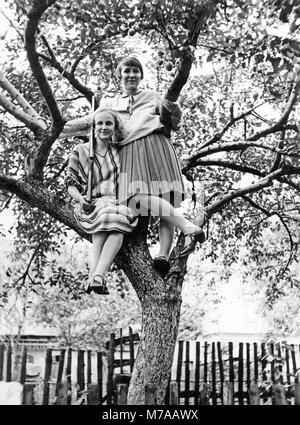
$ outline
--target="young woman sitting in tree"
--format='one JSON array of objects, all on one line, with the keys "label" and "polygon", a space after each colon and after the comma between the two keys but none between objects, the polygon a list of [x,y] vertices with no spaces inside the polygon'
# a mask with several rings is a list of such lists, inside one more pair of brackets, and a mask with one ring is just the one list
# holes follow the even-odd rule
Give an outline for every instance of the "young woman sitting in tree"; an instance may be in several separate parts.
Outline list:
[{"label": "young woman sitting in tree", "polygon": [[69,193],[73,200],[75,218],[80,227],[87,233],[92,235],[92,257],[90,277],[85,289],[88,294],[92,291],[98,294],[109,294],[105,280],[105,275],[122,245],[124,234],[129,233],[136,227],[138,219],[130,208],[123,204],[119,204],[117,197],[119,180],[120,163],[117,143],[123,139],[122,125],[117,114],[109,109],[98,109],[94,115],[94,139],[95,143],[93,147],[94,153],[92,191],[92,203],[87,198],[89,167],[89,143],[82,143],[77,145],[71,154],[69,159],[66,183]]}]

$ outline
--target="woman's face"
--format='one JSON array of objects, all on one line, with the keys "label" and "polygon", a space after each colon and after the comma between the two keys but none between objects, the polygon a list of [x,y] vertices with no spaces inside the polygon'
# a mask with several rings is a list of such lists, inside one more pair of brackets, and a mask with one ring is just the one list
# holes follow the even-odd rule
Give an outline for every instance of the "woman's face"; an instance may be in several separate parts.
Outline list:
[{"label": "woman's face", "polygon": [[131,66],[123,65],[121,69],[121,80],[124,88],[127,93],[134,93],[138,88],[139,84],[141,80],[141,72],[139,68],[135,66]]},{"label": "woman's face", "polygon": [[105,142],[111,141],[114,134],[115,128],[115,121],[113,116],[108,112],[100,112],[95,115],[95,134],[97,138],[98,139]]}]

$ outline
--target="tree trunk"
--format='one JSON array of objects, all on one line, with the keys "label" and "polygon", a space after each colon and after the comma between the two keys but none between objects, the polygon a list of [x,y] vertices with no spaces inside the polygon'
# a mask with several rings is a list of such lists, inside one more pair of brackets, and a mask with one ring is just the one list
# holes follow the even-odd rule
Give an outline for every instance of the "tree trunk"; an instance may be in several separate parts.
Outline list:
[{"label": "tree trunk", "polygon": [[[149,292],[142,303],[142,329],[140,342],[134,369],[130,384],[127,403],[133,405],[141,405],[145,404],[145,387],[151,385],[154,390],[154,394],[155,404],[163,405],[166,391],[170,376],[173,360],[175,345],[177,337],[180,314],[181,296],[172,296],[175,294],[168,294],[161,296],[159,289]],[[158,289],[162,286],[157,282]]]},{"label": "tree trunk", "polygon": [[152,268],[152,261],[146,241],[148,218],[140,218],[136,229],[126,240],[116,260],[117,265],[124,270],[135,290],[141,303],[142,315],[142,328],[140,338],[139,347],[129,388],[127,404],[136,405],[144,405],[146,388],[154,392],[155,404],[163,404],[172,366],[180,316],[182,282],[186,272],[186,259],[175,259],[178,253],[178,247],[174,248],[171,258],[171,270],[164,280]]}]

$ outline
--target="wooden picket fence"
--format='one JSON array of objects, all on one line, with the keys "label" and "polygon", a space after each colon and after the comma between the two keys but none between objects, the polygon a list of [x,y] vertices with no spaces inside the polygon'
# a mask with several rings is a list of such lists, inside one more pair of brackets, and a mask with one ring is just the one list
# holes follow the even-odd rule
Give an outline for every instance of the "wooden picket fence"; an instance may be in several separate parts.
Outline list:
[{"label": "wooden picket fence", "polygon": [[[300,404],[300,386],[298,373],[300,368],[300,346],[286,343],[227,343],[202,341],[179,341],[176,347],[173,366],[166,397],[165,404],[191,405],[252,404]],[[23,386],[23,404],[108,404],[126,404],[128,388],[138,345],[139,335],[133,333],[130,327],[128,334],[124,336],[121,329],[118,336],[113,332],[106,346],[106,352],[93,352],[89,350],[55,349],[49,348],[45,350],[44,374],[40,387],[41,394],[37,403],[37,384],[26,380],[27,347],[23,346],[18,380]],[[1,344],[0,349],[0,381],[12,382],[13,374],[13,350],[10,344]],[[52,369],[53,355],[59,351],[59,363],[55,377]],[[156,398],[150,385],[145,389],[148,405]]]},{"label": "wooden picket fence", "polygon": [[299,404],[300,396],[299,390],[300,346],[286,343],[239,343],[235,344],[231,342],[224,344],[220,342],[179,341],[175,362],[175,372],[171,378],[177,383],[179,404],[189,405],[204,404],[216,405],[221,404]]},{"label": "wooden picket fence", "polygon": [[[74,351],[70,348],[60,350],[60,357],[58,371],[54,381],[52,374],[52,358],[54,349],[46,349],[44,376],[41,387],[41,392],[39,404],[45,405],[52,404],[65,404],[67,405],[76,404],[75,400],[79,400],[78,405],[84,393],[88,403],[86,404],[101,404],[103,401],[103,379],[102,375],[103,367],[103,353],[97,353],[97,383],[92,385],[91,360],[91,350],[86,351],[82,350]],[[27,383],[26,380],[27,346],[22,347],[22,355],[21,368],[18,381],[23,385],[23,404],[28,405],[36,404],[37,383]],[[9,344],[6,350],[4,345],[0,345],[0,381],[3,380],[4,370],[4,354],[6,351],[6,365],[5,382],[12,382],[12,350]],[[72,386],[71,376],[72,357],[77,355],[77,384]],[[85,368],[84,357],[87,357],[87,372],[85,375]],[[51,396],[51,404],[50,401],[50,392]],[[87,377],[85,383],[85,376]]]}]

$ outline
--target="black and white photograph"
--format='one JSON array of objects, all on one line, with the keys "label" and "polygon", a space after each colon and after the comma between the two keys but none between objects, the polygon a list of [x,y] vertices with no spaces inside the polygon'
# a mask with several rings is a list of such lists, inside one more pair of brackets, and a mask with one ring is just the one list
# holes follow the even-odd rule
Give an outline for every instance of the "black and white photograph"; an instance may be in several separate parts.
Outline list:
[{"label": "black and white photograph", "polygon": [[179,420],[198,421],[213,412],[243,413],[246,406],[300,406],[300,266],[299,261],[300,219],[300,0],[0,0],[0,406],[33,406],[30,411],[34,416],[36,406],[46,406],[50,415],[60,406],[89,406],[98,420],[125,422]]}]

